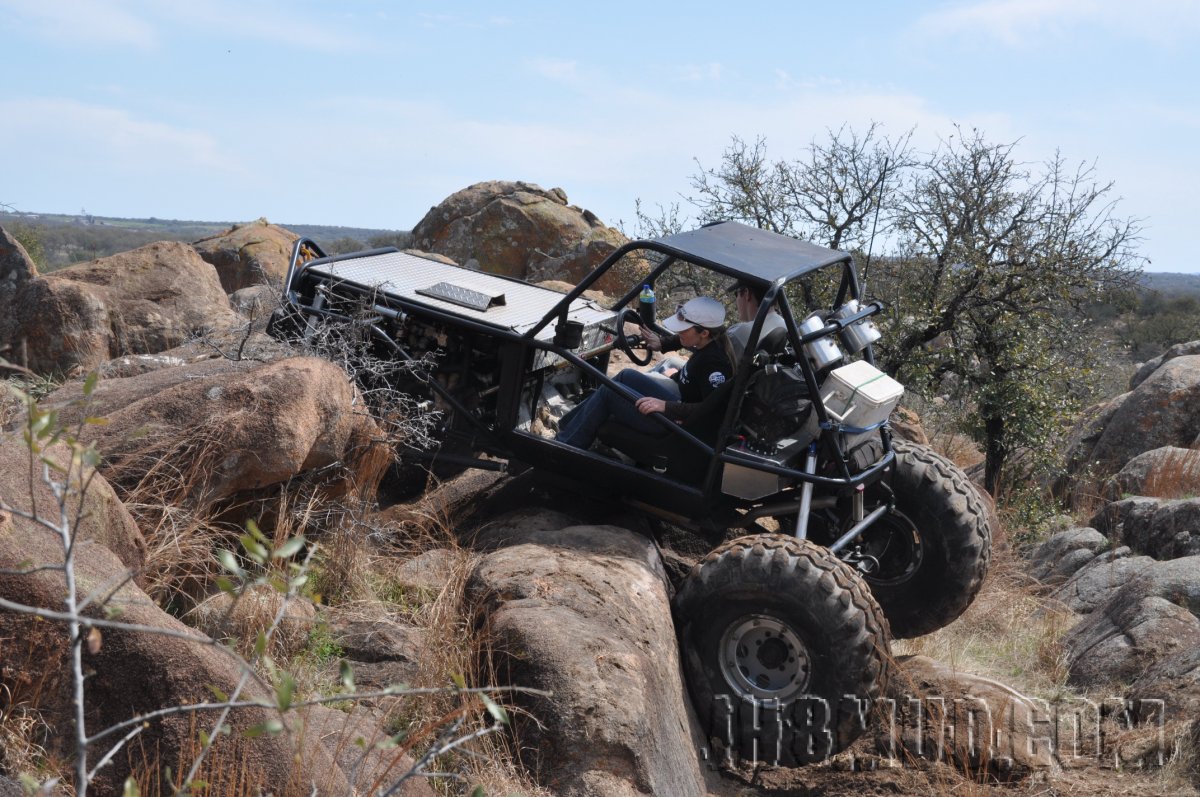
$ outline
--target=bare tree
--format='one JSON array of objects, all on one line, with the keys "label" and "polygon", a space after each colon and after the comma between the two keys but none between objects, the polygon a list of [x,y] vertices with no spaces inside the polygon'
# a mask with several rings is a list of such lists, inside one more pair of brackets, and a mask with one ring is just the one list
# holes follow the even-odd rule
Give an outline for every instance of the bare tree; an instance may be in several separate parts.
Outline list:
[{"label": "bare tree", "polygon": [[1092,163],[1071,167],[1059,153],[1046,164],[1031,167],[1015,159],[1015,144],[993,144],[976,130],[964,135],[961,129],[923,164],[898,214],[895,228],[903,251],[893,265],[890,295],[893,310],[886,362],[920,384],[943,386],[951,373],[955,389],[967,391],[975,401],[975,416],[969,426],[985,448],[985,487],[997,490],[1005,461],[1018,447],[1042,447],[1053,429],[1082,400],[1077,387],[1096,359],[1097,347],[1086,325],[1085,307],[1111,291],[1129,287],[1139,269],[1137,220],[1117,217],[1112,183],[1098,183]]},{"label": "bare tree", "polygon": [[985,447],[987,488],[996,490],[1004,463],[1017,448],[1040,446],[1056,423],[1080,399],[1078,386],[1095,356],[1082,308],[1107,292],[1129,286],[1140,267],[1138,220],[1118,216],[1112,183],[1098,180],[1094,164],[1071,165],[1059,153],[1046,164],[1030,165],[1016,159],[1017,143],[992,143],[980,131],[957,129],[930,154],[914,153],[909,133],[892,140],[874,123],[861,135],[845,126],[810,144],[804,159],[771,161],[763,138],[749,144],[735,137],[716,168],[701,170],[690,178],[693,195],[688,199],[704,221],[731,218],[840,249],[862,252],[879,236],[886,242],[870,287],[890,305],[882,348],[884,363],[914,389],[927,392],[952,390],[971,393],[973,413],[967,425]]},{"label": "bare tree", "polygon": [[901,177],[914,165],[909,132],[893,140],[884,135],[879,124],[873,124],[861,136],[848,126],[828,131],[826,141],[812,141],[804,159],[768,161],[765,139],[758,138],[752,146],[735,137],[715,169],[703,170],[690,179],[695,195],[688,200],[700,209],[703,220],[736,219],[780,233],[811,240],[836,249],[866,250],[880,220],[886,230],[896,209]]}]

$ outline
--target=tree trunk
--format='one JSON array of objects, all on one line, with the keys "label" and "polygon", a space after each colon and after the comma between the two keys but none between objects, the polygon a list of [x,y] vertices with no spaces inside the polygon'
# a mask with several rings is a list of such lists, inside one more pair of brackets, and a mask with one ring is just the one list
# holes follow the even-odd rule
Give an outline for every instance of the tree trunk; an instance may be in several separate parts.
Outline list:
[{"label": "tree trunk", "polygon": [[984,487],[992,496],[996,495],[997,490],[1003,465],[1007,455],[1007,447],[1004,437],[1005,426],[1003,418],[990,417],[985,420],[985,464]]}]

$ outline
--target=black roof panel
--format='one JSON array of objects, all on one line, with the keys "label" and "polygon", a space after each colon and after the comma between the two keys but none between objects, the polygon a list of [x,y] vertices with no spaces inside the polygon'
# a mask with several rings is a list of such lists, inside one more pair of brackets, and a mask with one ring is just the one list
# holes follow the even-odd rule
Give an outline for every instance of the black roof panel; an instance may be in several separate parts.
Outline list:
[{"label": "black roof panel", "polygon": [[652,240],[653,248],[687,260],[707,265],[734,276],[753,278],[770,284],[782,278],[791,278],[849,258],[850,254],[732,221],[726,221]]}]

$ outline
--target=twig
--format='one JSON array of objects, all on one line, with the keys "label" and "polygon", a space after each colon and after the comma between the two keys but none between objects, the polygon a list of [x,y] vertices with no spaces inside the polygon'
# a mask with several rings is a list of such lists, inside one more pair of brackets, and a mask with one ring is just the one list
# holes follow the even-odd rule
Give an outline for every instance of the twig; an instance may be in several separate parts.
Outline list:
[{"label": "twig", "polygon": [[109,763],[119,750],[125,746],[128,742],[145,729],[146,725],[139,725],[132,729],[129,733],[113,746],[100,760],[87,776],[89,782],[95,777],[99,770]]}]

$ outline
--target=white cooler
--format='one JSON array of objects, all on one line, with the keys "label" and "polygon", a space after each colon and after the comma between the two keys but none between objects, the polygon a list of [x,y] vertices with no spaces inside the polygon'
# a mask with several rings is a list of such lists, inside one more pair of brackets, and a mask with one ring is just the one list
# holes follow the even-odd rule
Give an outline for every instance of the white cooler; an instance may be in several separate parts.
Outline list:
[{"label": "white cooler", "polygon": [[[823,401],[830,417],[846,426],[863,428],[871,426],[886,420],[898,404],[904,392],[902,385],[864,360],[859,360],[830,371],[821,391]],[[844,444],[847,451],[878,432],[857,433],[847,433]]]}]

